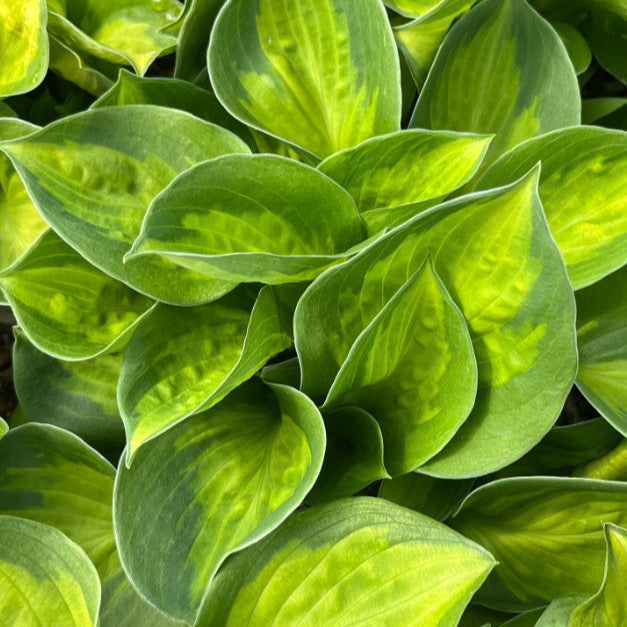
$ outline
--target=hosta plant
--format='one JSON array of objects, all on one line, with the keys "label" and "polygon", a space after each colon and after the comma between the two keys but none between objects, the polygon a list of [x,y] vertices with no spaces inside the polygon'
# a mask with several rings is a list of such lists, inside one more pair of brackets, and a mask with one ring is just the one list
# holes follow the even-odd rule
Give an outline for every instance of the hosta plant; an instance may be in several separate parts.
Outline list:
[{"label": "hosta plant", "polygon": [[620,2],[585,0],[186,0],[5,0],[0,10],[0,297],[3,324],[13,326],[12,375],[19,406],[0,424],[0,623],[16,627],[269,627],[624,626],[627,622],[627,299],[627,145],[625,95],[627,13]]}]

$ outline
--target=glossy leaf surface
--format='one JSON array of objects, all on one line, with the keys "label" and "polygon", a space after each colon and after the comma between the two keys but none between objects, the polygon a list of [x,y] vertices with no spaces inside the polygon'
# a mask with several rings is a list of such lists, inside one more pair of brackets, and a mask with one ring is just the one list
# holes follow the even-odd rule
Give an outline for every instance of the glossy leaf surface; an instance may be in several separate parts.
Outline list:
[{"label": "glossy leaf surface", "polygon": [[178,174],[197,162],[231,152],[249,152],[247,146],[230,132],[200,120],[184,112],[146,105],[131,107],[108,107],[84,112],[58,121],[25,139],[2,144],[1,148],[10,156],[37,208],[56,231],[94,265],[136,289],[164,301],[187,305],[213,300],[233,288],[232,284],[207,279],[195,273],[190,273],[162,259],[145,259],[123,263],[123,257],[139,233],[144,214],[151,200]]},{"label": "glossy leaf surface", "polygon": [[361,498],[343,500],[296,513],[272,535],[255,546],[247,549],[227,563],[210,588],[197,623],[198,627],[233,627],[245,624],[251,627],[298,624],[302,627],[331,624],[341,627],[372,622],[376,618],[381,624],[432,627],[454,627],[471,595],[486,577],[494,563],[490,555],[473,543],[433,520],[381,500]]},{"label": "glossy leaf surface", "polygon": [[325,438],[322,418],[312,402],[296,390],[283,386],[265,387],[254,381],[241,387],[216,406],[177,425],[139,450],[129,471],[123,464],[118,471],[114,501],[116,537],[125,569],[140,592],[161,610],[192,623],[209,582],[226,557],[258,540],[281,523],[301,502],[318,475],[324,454]]},{"label": "glossy leaf surface", "polygon": [[5,624],[15,627],[29,627],[36,624],[42,627],[93,627],[96,623],[100,599],[100,587],[96,570],[82,550],[56,529],[43,524],[10,516],[0,516],[0,567],[2,572],[3,588],[0,598],[0,613]]},{"label": "glossy leaf surface", "polygon": [[401,107],[399,62],[392,33],[383,8],[379,0],[255,0],[229,0],[216,20],[209,47],[208,58],[209,71],[216,94],[234,116],[251,126],[301,147],[322,158],[374,136],[399,130]]},{"label": "glossy leaf surface", "polygon": [[345,257],[344,251],[365,238],[365,229],[349,195],[335,183],[312,168],[282,157],[267,155],[229,155],[200,164],[180,176],[157,197],[149,208],[142,229],[127,258],[157,253],[180,265],[223,281],[243,282],[290,283],[314,278],[325,267]]},{"label": "glossy leaf surface", "polygon": [[627,484],[586,479],[535,477],[503,479],[480,487],[465,500],[452,523],[457,530],[486,547],[500,563],[494,570],[516,595],[527,601],[552,600],[559,595],[596,592],[603,578],[604,548],[603,524],[607,522],[624,525],[627,518]]},{"label": "glossy leaf surface", "polygon": [[490,137],[418,130],[405,130],[393,134],[368,140],[356,147],[331,156],[318,166],[319,170],[339,183],[354,199],[360,212],[381,208],[389,208],[417,201],[432,200],[434,204],[469,180],[477,170],[488,148]]},{"label": "glossy leaf surface", "polygon": [[354,342],[328,393],[325,406],[355,405],[364,408],[379,422],[383,435],[386,467],[393,476],[411,471],[439,452],[453,436],[471,411],[475,401],[477,385],[477,368],[470,336],[463,317],[434,270],[429,256],[417,272],[404,284]]},{"label": "glossy leaf surface", "polygon": [[627,265],[599,282],[577,293],[577,332],[579,352],[579,368],[577,376],[577,385],[586,397],[607,420],[627,438],[627,331],[625,324],[627,313]]},{"label": "glossy leaf surface", "polygon": [[575,73],[564,47],[554,30],[523,0],[486,0],[477,5],[454,25],[441,47],[430,74],[421,93],[410,126],[496,134],[485,161],[486,166],[503,153],[525,139],[562,127],[578,124],[580,120],[580,97]]},{"label": "glossy leaf surface", "polygon": [[72,360],[86,359],[121,347],[128,339],[132,330],[153,304],[151,300],[102,272],[89,263],[52,231],[48,231],[18,262],[0,274],[0,283],[22,329],[37,348],[57,358]]},{"label": "glossy leaf surface", "polygon": [[129,462],[141,445],[190,415],[215,404],[244,381],[252,376],[272,357],[290,345],[290,340],[283,334],[275,303],[268,287],[262,289],[255,302],[256,288],[238,289],[214,303],[194,308],[177,308],[159,304],[138,328],[124,354],[118,387],[118,399],[127,435]]},{"label": "glossy leaf surface", "polygon": [[0,50],[2,50],[2,64],[0,70],[0,98],[31,91],[41,83],[48,69],[48,39],[46,33],[47,12],[45,0],[4,0],[0,8]]},{"label": "glossy leaf surface", "polygon": [[[348,262],[326,271],[311,285],[298,304],[295,316],[295,341],[301,364],[303,390],[314,396],[326,393],[358,336],[418,267],[429,249],[432,253],[435,269],[467,321],[478,366],[479,389],[474,411],[447,447],[425,466],[430,474],[458,478],[484,474],[512,462],[539,441],[557,417],[573,381],[576,367],[573,296],[560,255],[549,233],[537,192],[537,172],[514,185],[480,195],[471,195],[429,210],[371,244]],[[515,406],[517,420],[510,419]]]},{"label": "glossy leaf surface", "polygon": [[124,444],[124,430],[116,399],[116,389],[122,357],[121,353],[103,355],[84,361],[62,361],[38,350],[19,329],[14,329],[15,343],[13,353],[14,382],[16,393],[25,412],[31,421],[50,424],[67,429],[92,445],[108,450]]},{"label": "glossy leaf surface", "polygon": [[511,150],[489,169],[479,183],[480,188],[487,189],[509,183],[517,179],[541,160],[540,194],[549,225],[567,265],[571,282],[576,290],[597,281],[627,263],[627,133],[593,127],[572,127],[532,139]]}]

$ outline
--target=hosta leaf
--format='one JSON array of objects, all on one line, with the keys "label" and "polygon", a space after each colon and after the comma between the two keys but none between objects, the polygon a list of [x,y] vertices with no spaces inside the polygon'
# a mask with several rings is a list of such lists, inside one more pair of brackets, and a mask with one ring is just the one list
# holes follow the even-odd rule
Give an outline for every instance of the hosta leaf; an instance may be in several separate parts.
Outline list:
[{"label": "hosta leaf", "polygon": [[320,474],[312,490],[307,497],[307,503],[315,504],[353,495],[375,481],[389,476],[383,463],[383,441],[380,427],[374,418],[364,410],[356,407],[343,407],[333,411],[328,411],[323,414],[327,438],[327,443],[324,460]]},{"label": "hosta leaf", "polygon": [[197,165],[181,175],[155,199],[149,208],[141,231],[127,258],[157,253],[187,268],[224,281],[245,282],[290,283],[313,278],[329,265],[346,257],[343,252],[366,237],[364,226],[349,195],[338,185],[312,168],[282,157],[267,155],[229,155]]},{"label": "hosta leaf", "polygon": [[121,353],[104,355],[84,361],[60,361],[38,350],[28,339],[22,331],[16,328],[13,356],[14,386],[23,408],[31,421],[51,424],[67,429],[98,448],[108,450],[123,446],[124,431],[116,399],[116,389],[122,357]]},{"label": "hosta leaf", "polygon": [[603,456],[588,463],[576,469],[573,474],[579,476],[605,480],[627,481],[627,439],[623,439],[618,446]]},{"label": "hosta leaf", "polygon": [[569,627],[605,627],[611,625],[617,626],[627,624],[627,606],[625,602],[625,582],[627,578],[627,530],[612,524],[606,524],[604,530],[607,550],[604,577],[600,590],[590,599],[586,601],[576,608],[570,618]]},{"label": "hosta leaf", "polygon": [[184,81],[168,78],[145,78],[121,69],[116,83],[93,104],[91,108],[98,108],[106,106],[148,104],[172,108],[188,112],[200,118],[232,131],[244,139],[249,145],[253,143],[252,137],[246,127],[238,122],[226,112],[213,93]]},{"label": "hosta leaf", "polygon": [[613,97],[596,98],[584,99],[582,102],[582,124],[595,124],[607,128],[613,128],[627,131],[627,98]]},{"label": "hosta leaf", "polygon": [[583,73],[589,66],[592,59],[592,55],[589,47],[584,37],[576,28],[569,24],[562,22],[553,22],[551,24],[560,37],[565,46],[574,68],[577,75]]},{"label": "hosta leaf", "polygon": [[627,277],[627,265],[601,281],[577,293],[577,332],[579,352],[579,367],[576,384],[592,405],[618,430],[627,438],[627,330],[625,323],[627,312],[627,292],[625,288]]},{"label": "hosta leaf", "polygon": [[255,303],[256,290],[252,287],[232,292],[216,302],[193,308],[178,308],[159,304],[138,328],[124,354],[118,387],[118,399],[127,435],[129,463],[140,446],[191,414],[214,405],[241,383],[255,374],[270,358],[289,346],[291,342],[282,331],[275,303],[269,288],[263,287]]},{"label": "hosta leaf", "polygon": [[117,542],[125,569],[140,592],[157,607],[168,614],[193,622],[208,584],[222,562],[228,555],[253,543],[280,524],[300,503],[318,475],[324,453],[325,439],[322,418],[312,402],[296,390],[283,386],[264,387],[260,382],[254,381],[240,387],[223,401],[206,412],[187,419],[140,449],[130,470],[122,465],[118,472],[114,500],[114,513]]},{"label": "hosta leaf", "polygon": [[454,627],[473,591],[477,589],[494,565],[492,557],[478,546],[431,519],[379,499],[360,498],[344,500],[298,512],[268,538],[242,552],[227,563],[209,590],[198,622],[197,627],[291,625],[310,627],[318,625],[394,625],[430,627]]},{"label": "hosta leaf", "polygon": [[129,107],[108,107],[88,111],[58,121],[25,139],[2,143],[0,147],[10,156],[37,208],[56,231],[94,265],[136,289],[164,301],[190,305],[213,300],[233,288],[232,284],[208,279],[196,273],[186,271],[165,260],[154,258],[123,262],[123,257],[139,233],[143,217],[150,202],[175,176],[197,162],[231,152],[249,152],[247,146],[230,132],[200,120],[184,112],[147,105]]},{"label": "hosta leaf", "polygon": [[551,230],[565,260],[573,288],[579,289],[598,280],[627,263],[627,133],[591,127],[575,127],[551,133],[525,142],[502,157],[488,170],[477,186],[487,189],[515,181],[541,159],[542,165],[539,191]]},{"label": "hosta leaf", "polygon": [[564,426],[554,427],[532,450],[523,457],[497,473],[499,478],[513,476],[540,475],[566,475],[571,473],[576,467],[596,459],[612,451],[621,440],[621,435],[602,418],[598,418]]},{"label": "hosta leaf", "polygon": [[48,27],[51,33],[69,47],[80,54],[85,53],[106,61],[123,65],[131,64],[139,74],[143,74],[154,60],[163,53],[174,49],[177,40],[172,36],[162,32],[162,28],[174,20],[183,7],[175,0],[136,0],[129,4],[128,0],[66,0],[63,14],[50,13]]},{"label": "hosta leaf", "polygon": [[209,71],[216,94],[231,113],[246,124],[297,145],[322,158],[374,136],[399,130],[401,109],[400,74],[398,56],[389,24],[380,0],[229,0],[217,18],[211,37],[208,54]]},{"label": "hosta leaf", "polygon": [[318,166],[319,170],[339,183],[354,199],[360,212],[381,208],[388,208],[419,201],[432,200],[434,204],[469,180],[477,170],[488,148],[490,138],[475,135],[417,130],[404,130],[397,133],[368,140],[356,147],[331,156]]},{"label": "hosta leaf", "polygon": [[202,72],[206,72],[206,53],[213,24],[217,15],[225,0],[186,0],[185,13],[178,40],[174,77],[188,81],[192,81]]},{"label": "hosta leaf", "polygon": [[313,396],[325,394],[358,336],[414,272],[431,249],[435,269],[468,323],[478,365],[479,387],[475,409],[448,446],[425,466],[430,474],[454,478],[474,476],[490,472],[514,461],[538,442],[558,416],[574,378],[576,366],[574,300],[561,257],[549,233],[537,195],[537,170],[512,186],[462,198],[431,209],[380,238],[344,264],[326,271],[314,281],[300,300],[295,313],[295,341],[301,364],[303,390]]},{"label": "hosta leaf", "polygon": [[499,562],[495,571],[512,591],[523,600],[532,601],[543,599],[549,601],[564,594],[593,593],[598,589],[603,577],[604,548],[603,523],[608,521],[623,526],[627,521],[627,484],[587,479],[535,477],[503,479],[480,487],[465,500],[451,524],[462,533],[485,546]]},{"label": "hosta leaf", "polygon": [[[138,597],[122,570],[114,540],[111,508],[115,470],[109,463],[75,436],[55,426],[28,424],[12,430],[0,444],[0,512],[34,520],[57,528],[85,551],[96,567],[102,582],[102,601],[99,619],[100,627],[134,627],[148,624],[152,627],[168,627],[176,624],[158,613]],[[50,627],[58,627],[58,623],[52,623]]]},{"label": "hosta leaf", "polygon": [[385,5],[401,15],[409,17],[414,17],[419,16],[430,11],[440,3],[440,0],[384,0]]},{"label": "hosta leaf", "polygon": [[2,52],[2,64],[0,68],[0,98],[27,92],[33,90],[43,80],[48,68],[48,40],[46,32],[47,10],[45,0],[3,0],[0,10],[0,48]]},{"label": "hosta leaf", "polygon": [[96,625],[100,601],[100,584],[96,570],[83,551],[55,528],[39,523],[10,516],[0,516],[0,568],[2,575],[2,594],[0,598],[0,614],[4,623],[13,627],[29,627],[36,625],[43,627],[92,627]]},{"label": "hosta leaf", "polygon": [[4,419],[0,417],[0,439],[5,436],[8,432],[9,431],[9,427],[5,420]]},{"label": "hosta leaf", "polygon": [[[28,195],[21,180],[9,160],[4,154],[0,154],[0,270],[6,268],[19,258],[36,240],[47,227]],[[22,120],[10,118],[2,118],[0,122],[0,140],[6,140],[25,136],[37,130],[36,126]]]},{"label": "hosta leaf", "polygon": [[85,359],[121,348],[127,342],[134,327],[153,304],[151,300],[127,287],[91,265],[49,229],[14,265],[0,273],[0,284],[22,329],[35,346],[50,355],[61,359],[76,360]]},{"label": "hosta leaf", "polygon": [[470,336],[463,317],[436,274],[430,256],[421,267],[397,292],[354,342],[328,393],[325,406],[355,405],[364,408],[379,422],[383,435],[386,467],[393,476],[411,471],[439,452],[452,437],[471,411],[475,401],[477,386],[477,368]]},{"label": "hosta leaf", "polygon": [[474,481],[470,479],[462,480],[450,480],[431,477],[417,473],[408,473],[392,479],[383,481],[379,491],[379,497],[419,512],[437,520],[446,520],[453,512],[457,510],[462,501],[469,493]]},{"label": "hosta leaf", "polygon": [[433,8],[416,19],[408,23],[395,27],[394,32],[400,50],[406,61],[416,85],[422,88],[432,64],[448,30],[455,19],[464,14],[475,4],[476,0],[443,0],[434,4]]},{"label": "hosta leaf", "polygon": [[584,26],[586,37],[595,56],[605,68],[623,82],[627,82],[627,8],[622,0],[588,0],[587,4],[590,10],[590,15]]},{"label": "hosta leaf", "polygon": [[552,601],[542,613],[537,621],[532,622],[532,627],[569,627],[569,622],[572,612],[581,602],[586,600],[587,595],[570,595],[559,597]]},{"label": "hosta leaf", "polygon": [[486,0],[477,5],[454,25],[441,47],[419,99],[410,126],[496,134],[484,163],[485,167],[501,154],[527,138],[561,127],[578,124],[580,120],[580,98],[576,75],[566,52],[556,33],[524,0]]}]

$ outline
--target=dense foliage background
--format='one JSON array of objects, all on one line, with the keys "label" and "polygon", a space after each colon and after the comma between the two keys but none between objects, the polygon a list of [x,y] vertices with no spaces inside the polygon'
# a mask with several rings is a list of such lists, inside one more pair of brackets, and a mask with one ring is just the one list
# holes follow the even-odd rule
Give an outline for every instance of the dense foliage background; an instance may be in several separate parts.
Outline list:
[{"label": "dense foliage background", "polygon": [[0,623],[14,627],[271,626],[623,626],[627,624],[627,289],[627,6],[613,0],[187,0],[2,0],[0,15],[0,415],[0,501]]}]

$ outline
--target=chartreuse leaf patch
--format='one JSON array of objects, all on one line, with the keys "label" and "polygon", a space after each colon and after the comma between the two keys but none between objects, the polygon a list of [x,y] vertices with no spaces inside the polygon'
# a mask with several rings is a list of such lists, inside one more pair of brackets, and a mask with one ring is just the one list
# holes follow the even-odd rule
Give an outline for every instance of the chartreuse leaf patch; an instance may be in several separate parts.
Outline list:
[{"label": "chartreuse leaf patch", "polygon": [[2,64],[0,70],[0,98],[31,91],[41,83],[48,69],[48,38],[46,33],[47,11],[45,0],[4,0],[0,8],[0,50],[2,50]]},{"label": "chartreuse leaf patch", "polygon": [[325,503],[338,498],[350,496],[365,488],[373,482],[389,476],[383,462],[383,440],[380,427],[374,418],[363,409],[350,406],[323,412],[327,441],[323,465],[319,476],[312,490],[307,497],[307,504]]},{"label": "chartreuse leaf patch", "polygon": [[59,235],[94,265],[137,290],[167,302],[187,305],[208,302],[233,288],[232,284],[207,278],[176,266],[164,259],[149,258],[123,263],[123,257],[139,233],[143,218],[150,202],[178,174],[198,162],[231,152],[250,152],[244,142],[228,131],[180,111],[147,105],[130,107],[108,107],[83,112],[55,122],[26,138],[0,144],[1,148],[12,160],[38,210]]},{"label": "chartreuse leaf patch", "polygon": [[402,286],[354,342],[332,385],[325,402],[326,407],[353,405],[364,408],[379,422],[383,435],[386,467],[393,476],[413,470],[441,450],[468,416],[474,404],[477,386],[477,369],[470,336],[463,317],[436,274],[429,256],[417,272]]},{"label": "chartreuse leaf patch", "polygon": [[527,141],[510,151],[489,168],[478,185],[482,190],[513,182],[541,159],[542,165],[539,191],[551,230],[567,265],[570,280],[576,290],[597,281],[627,263],[627,133],[595,127],[581,126],[556,131]]},{"label": "chartreuse leaf patch", "polygon": [[452,522],[452,526],[468,537],[485,546],[499,562],[495,571],[511,591],[526,602],[549,601],[560,595],[597,592],[603,579],[605,549],[603,524],[608,522],[624,526],[627,520],[627,484],[621,482],[601,481],[590,479],[535,477],[503,479],[480,487],[466,499]]},{"label": "chartreuse leaf patch", "polygon": [[409,17],[416,17],[428,12],[434,8],[441,0],[384,0],[384,4],[399,14]]},{"label": "chartreuse leaf patch", "polygon": [[346,258],[345,251],[365,238],[365,227],[350,196],[339,185],[310,167],[285,158],[271,155],[228,155],[196,166],[180,176],[156,198],[149,208],[142,229],[126,259],[156,253],[189,269],[223,281],[242,282],[289,283],[315,278],[325,267]]},{"label": "chartreuse leaf patch", "polygon": [[627,265],[600,281],[577,293],[577,335],[579,351],[579,367],[576,384],[592,405],[618,430],[627,438],[627,331],[625,324],[627,313]]},{"label": "chartreuse leaf patch", "polygon": [[445,36],[454,20],[468,11],[477,0],[442,0],[438,2],[429,2],[432,6],[427,12],[421,12],[420,16],[410,22],[394,27],[394,33],[400,51],[404,57],[417,87],[422,88],[433,62]]},{"label": "chartreuse leaf patch", "polygon": [[8,432],[9,431],[9,427],[5,420],[4,419],[0,417],[0,438],[4,437]]},{"label": "chartreuse leaf patch", "polygon": [[277,384],[269,388],[255,380],[240,387],[220,403],[207,411],[187,419],[140,448],[129,471],[123,464],[118,471],[114,496],[114,516],[117,542],[126,572],[143,596],[166,614],[193,622],[210,581],[227,556],[255,542],[279,525],[301,502],[318,475],[324,455],[325,437],[322,419],[314,404],[299,391]]},{"label": "chartreuse leaf patch", "polygon": [[573,475],[598,479],[623,481],[627,481],[627,439],[623,438],[617,446],[606,454],[579,467],[573,473]]},{"label": "chartreuse leaf patch", "polygon": [[[47,228],[47,224],[41,217],[30,199],[22,182],[10,161],[4,154],[0,154],[0,270],[9,266],[21,256]],[[0,140],[7,140],[25,136],[37,130],[36,126],[16,118],[1,118],[0,123]]]},{"label": "chartreuse leaf patch", "polygon": [[163,28],[176,19],[183,6],[175,0],[135,0],[131,3],[126,0],[113,0],[105,2],[98,0],[65,0],[62,14],[55,12],[49,16],[49,29],[52,34],[80,55],[87,54],[108,62],[123,65],[131,65],[138,73],[143,75],[152,62],[163,53],[173,50],[177,41],[172,35],[162,32]]},{"label": "chartreuse leaf patch", "polygon": [[385,235],[344,264],[328,270],[315,280],[299,301],[294,318],[295,342],[301,365],[303,391],[315,397],[326,394],[359,336],[422,264],[428,251],[432,253],[434,269],[467,322],[478,367],[478,391],[474,409],[448,445],[423,467],[431,474],[454,478],[475,476],[491,472],[517,459],[539,441],[557,417],[575,377],[576,361],[574,300],[562,260],[548,230],[537,192],[538,171],[534,171],[513,185],[484,193],[467,196],[431,209]]},{"label": "chartreuse leaf patch", "polygon": [[375,0],[229,0],[220,13],[213,28],[208,53],[209,72],[216,94],[231,113],[246,124],[297,145],[322,158],[355,145],[371,137],[399,130],[401,110],[400,67],[393,36],[382,4]]},{"label": "chartreuse leaf patch", "polygon": [[52,424],[69,430],[92,445],[107,450],[117,447],[123,448],[124,430],[116,399],[116,389],[123,353],[105,354],[84,361],[68,361],[56,359],[37,349],[20,329],[14,328],[15,342],[13,354],[14,385],[24,411],[31,421]]},{"label": "chartreuse leaf patch", "polygon": [[50,230],[12,266],[0,273],[0,284],[22,329],[36,347],[54,357],[71,360],[85,359],[120,348],[127,342],[134,327],[153,304],[151,300],[95,268]]},{"label": "chartreuse leaf patch", "polygon": [[486,0],[477,5],[454,25],[442,45],[422,91],[410,124],[416,127],[495,134],[485,161],[486,166],[507,150],[524,140],[557,128],[578,124],[580,120],[580,98],[576,75],[567,53],[557,34],[524,0]]},{"label": "chartreuse leaf patch", "polygon": [[34,624],[43,627],[95,627],[100,601],[100,585],[97,572],[83,550],[54,528],[44,524],[11,516],[0,516],[0,579],[2,583],[2,594],[0,598],[0,614],[4,623],[13,627],[29,627]]},{"label": "chartreuse leaf patch", "polygon": [[272,535],[237,555],[225,565],[207,592],[197,627],[238,626],[297,625],[304,627],[331,625],[342,627],[371,624],[434,627],[454,627],[474,591],[479,587],[495,564],[492,556],[477,545],[432,519],[384,501],[370,498],[342,500],[295,513]]},{"label": "chartreuse leaf patch", "polygon": [[251,377],[272,357],[290,346],[291,342],[283,332],[274,299],[268,286],[263,288],[258,296],[255,288],[246,286],[227,295],[218,301],[199,307],[182,309],[159,304],[136,331],[124,354],[118,386],[118,400],[127,435],[129,463],[141,445],[191,414],[214,405],[240,384]]},{"label": "chartreuse leaf patch", "polygon": [[[117,553],[113,531],[111,508],[115,470],[106,460],[71,433],[50,425],[27,424],[12,430],[0,443],[0,512],[25,519],[29,519],[55,527],[83,549],[98,571],[102,585],[102,600],[99,617],[100,627],[132,627],[145,624],[157,627],[168,627],[177,624],[161,615],[139,598],[123,572]],[[62,624],[53,622],[50,627]]]},{"label": "chartreuse leaf patch", "polygon": [[404,130],[397,133],[368,140],[354,148],[345,150],[328,158],[319,165],[318,169],[339,183],[354,199],[360,213],[382,208],[389,208],[413,202],[432,200],[434,204],[469,180],[477,170],[489,146],[490,137],[465,134],[417,130]]},{"label": "chartreuse leaf patch", "polygon": [[606,544],[606,558],[603,582],[598,592],[592,597],[577,607],[570,617],[569,627],[604,627],[608,625],[621,625],[627,623],[627,607],[624,602],[624,592],[627,575],[627,529],[609,523],[604,526],[604,532]]}]

